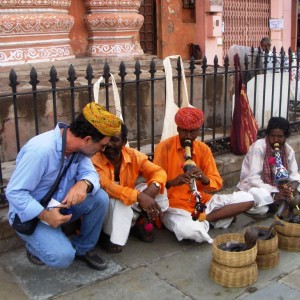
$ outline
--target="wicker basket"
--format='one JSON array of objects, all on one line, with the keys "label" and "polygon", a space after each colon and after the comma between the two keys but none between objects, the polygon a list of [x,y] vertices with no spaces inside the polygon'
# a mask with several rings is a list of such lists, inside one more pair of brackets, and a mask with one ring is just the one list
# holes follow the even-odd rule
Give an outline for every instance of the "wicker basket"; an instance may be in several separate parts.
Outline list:
[{"label": "wicker basket", "polygon": [[256,260],[256,261],[258,268],[263,269],[269,269],[274,267],[278,265],[279,261],[279,252],[277,248],[274,252],[266,254],[258,254]]},{"label": "wicker basket", "polygon": [[245,251],[237,252],[231,252],[222,250],[218,248],[219,245],[230,241],[236,241],[242,243],[244,242],[244,235],[236,233],[230,233],[226,234],[220,235],[215,238],[213,242],[212,254],[214,261],[222,265],[230,267],[239,267],[248,266],[254,263],[256,259],[257,253],[257,245],[250,249]]},{"label": "wicker basket", "polygon": [[292,223],[284,221],[280,219],[279,219],[277,215],[275,215],[275,219],[276,221],[280,221],[285,226],[277,225],[275,226],[275,230],[279,233],[286,236],[299,237],[300,237],[300,224]]},{"label": "wicker basket", "polygon": [[227,287],[245,287],[250,285],[257,281],[257,277],[258,271],[256,262],[247,266],[235,268],[222,265],[217,263],[216,261],[212,260],[210,266],[209,275],[212,280],[221,285]]},{"label": "wicker basket", "polygon": [[[257,255],[261,255],[268,254],[275,252],[278,248],[278,239],[276,231],[273,229],[272,231],[273,237],[269,239],[265,240],[257,240]],[[258,229],[263,229],[268,230],[268,227],[264,227],[262,226],[260,227],[255,227]]]},{"label": "wicker basket", "polygon": [[294,252],[300,252],[300,237],[296,237],[283,235],[279,233],[278,234],[278,247],[283,250]]}]

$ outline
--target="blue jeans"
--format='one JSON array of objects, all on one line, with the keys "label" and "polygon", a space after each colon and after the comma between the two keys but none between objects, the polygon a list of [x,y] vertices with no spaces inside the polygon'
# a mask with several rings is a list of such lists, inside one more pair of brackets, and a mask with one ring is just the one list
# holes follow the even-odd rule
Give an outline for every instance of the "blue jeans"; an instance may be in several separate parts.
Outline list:
[{"label": "blue jeans", "polygon": [[74,237],[71,242],[62,231],[60,227],[54,228],[43,223],[39,222],[33,234],[29,235],[18,234],[25,243],[27,250],[47,265],[52,267],[63,268],[68,266],[73,262],[75,255],[83,255],[94,248],[98,240],[102,226],[103,221],[108,209],[109,199],[107,193],[102,189],[100,189],[94,196],[89,196],[80,204],[72,207],[73,213],[70,222],[74,221],[81,217],[82,217],[81,222],[80,235]]}]

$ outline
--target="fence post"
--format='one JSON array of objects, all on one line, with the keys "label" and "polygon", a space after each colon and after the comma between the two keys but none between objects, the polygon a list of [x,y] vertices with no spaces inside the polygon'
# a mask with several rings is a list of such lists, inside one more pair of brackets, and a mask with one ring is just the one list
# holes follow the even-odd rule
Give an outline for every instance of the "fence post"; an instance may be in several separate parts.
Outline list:
[{"label": "fence post", "polygon": [[7,206],[8,205],[7,200],[5,194],[5,188],[3,180],[2,170],[1,157],[0,158],[0,208],[3,208]]},{"label": "fence post", "polygon": [[137,147],[140,152],[140,139],[141,135],[140,124],[140,115],[141,111],[140,102],[140,74],[142,73],[141,70],[140,62],[137,60],[135,64],[135,69],[134,73],[136,76],[136,101],[137,107],[136,105],[137,125]]},{"label": "fence post", "polygon": [[177,60],[177,67],[176,69],[178,73],[177,75],[178,81],[178,104],[177,102],[178,107],[181,107],[181,88],[182,72],[180,60],[180,57],[178,57]]},{"label": "fence post", "polygon": [[54,125],[55,127],[57,123],[57,118],[56,97],[57,96],[56,83],[60,80],[57,77],[57,72],[54,66],[52,66],[50,70],[50,77],[49,82],[51,83],[52,89],[53,107]]},{"label": "fence post", "polygon": [[227,111],[227,100],[228,102],[227,95],[228,77],[229,59],[228,55],[226,55],[224,60],[225,78],[224,83],[225,89],[224,106],[224,116],[223,114],[224,121],[223,134],[224,138],[226,136],[226,132],[227,122],[226,123],[227,117],[226,119]]},{"label": "fence post", "polygon": [[125,84],[125,76],[127,75],[126,71],[126,67],[124,61],[121,61],[119,68],[119,72],[118,75],[120,76],[121,80],[121,103],[122,113],[124,122],[124,124],[126,119],[125,108],[125,88],[124,90]]},{"label": "fence post", "polygon": [[[213,106],[213,124],[217,123],[216,122],[216,96],[217,84],[217,80],[218,64],[218,59],[217,55],[215,55],[214,60],[214,85]],[[215,139],[216,130],[214,125],[213,127],[213,134],[212,138]]]},{"label": "fence post", "polygon": [[193,95],[194,93],[193,94],[194,86],[194,70],[196,69],[195,65],[195,61],[194,57],[191,57],[189,71],[190,69],[190,102],[193,106]]},{"label": "fence post", "polygon": [[149,72],[151,75],[150,90],[151,116],[151,152],[153,155],[154,151],[154,123],[155,125],[154,118],[154,74],[156,73],[155,64],[154,58],[153,57],[150,63],[150,68]]},{"label": "fence post", "polygon": [[105,101],[106,110],[109,111],[109,83],[110,71],[110,67],[108,63],[106,62],[105,62],[103,70],[103,76],[105,80],[105,95],[106,103]]},{"label": "fence post", "polygon": [[9,79],[10,82],[9,85],[12,89],[13,96],[13,100],[15,124],[16,141],[17,147],[17,152],[21,151],[20,150],[20,142],[19,131],[18,118],[17,99],[17,85],[19,85],[19,83],[17,80],[17,75],[13,68],[10,72]]},{"label": "fence post", "polygon": [[[207,63],[207,59],[205,55],[203,58],[203,63],[201,69],[202,67],[202,87],[203,85],[202,92],[202,110],[205,115],[205,110],[206,92],[206,71],[208,67]],[[204,141],[205,131],[205,122],[203,122],[201,134],[201,140]]]},{"label": "fence post", "polygon": [[87,79],[88,83],[88,90],[89,102],[93,101],[94,100],[93,97],[93,86],[92,81],[94,77],[93,73],[93,69],[91,65],[92,64],[88,64],[86,71],[86,74],[85,79]]},{"label": "fence post", "polygon": [[75,119],[75,91],[74,93],[75,82],[77,78],[76,76],[76,72],[74,66],[71,64],[69,68],[68,73],[69,77],[67,79],[70,83],[71,102],[71,106],[72,120],[73,122]]},{"label": "fence post", "polygon": [[34,112],[35,126],[36,135],[40,134],[39,133],[38,113],[37,104],[37,86],[40,81],[38,80],[38,76],[37,72],[33,66],[30,72],[30,79],[29,83],[32,87],[33,103]]}]

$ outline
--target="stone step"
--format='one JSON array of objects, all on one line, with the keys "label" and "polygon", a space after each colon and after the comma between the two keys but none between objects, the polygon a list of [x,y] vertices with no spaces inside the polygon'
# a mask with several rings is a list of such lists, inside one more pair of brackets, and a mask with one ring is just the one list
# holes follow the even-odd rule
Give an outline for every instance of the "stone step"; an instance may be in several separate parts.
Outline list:
[{"label": "stone step", "polygon": [[14,250],[22,246],[23,244],[22,240],[18,237],[14,230],[11,227],[8,222],[7,216],[8,212],[8,208],[6,207],[1,209],[0,210],[0,254],[10,251]]}]

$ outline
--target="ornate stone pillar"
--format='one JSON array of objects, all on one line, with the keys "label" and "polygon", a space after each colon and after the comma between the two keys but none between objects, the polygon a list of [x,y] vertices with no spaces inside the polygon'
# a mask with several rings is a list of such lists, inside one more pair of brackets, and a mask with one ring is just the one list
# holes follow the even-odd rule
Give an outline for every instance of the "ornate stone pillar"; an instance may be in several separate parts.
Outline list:
[{"label": "ornate stone pillar", "polygon": [[85,5],[87,9],[87,15],[84,17],[88,28],[89,38],[88,55],[93,56],[116,57],[141,55],[143,52],[139,43],[139,31],[142,25],[143,25],[144,17],[138,13],[141,0],[85,0]]},{"label": "ornate stone pillar", "polygon": [[22,64],[28,62],[42,62],[56,60],[60,60],[74,57],[70,46],[69,33],[74,23],[73,17],[68,14],[68,9],[72,0],[2,0],[0,3],[0,66]]}]

